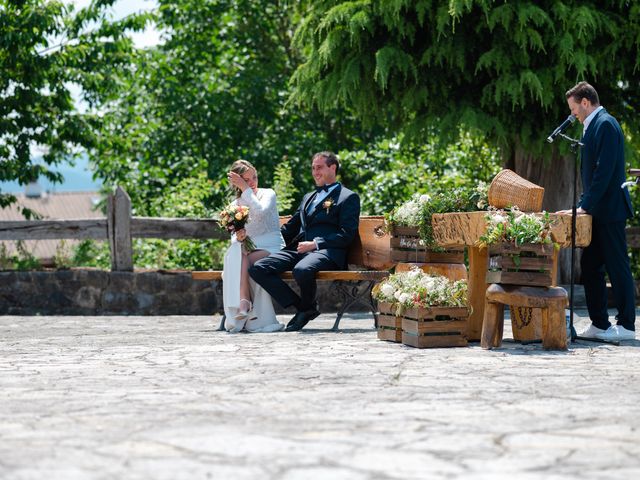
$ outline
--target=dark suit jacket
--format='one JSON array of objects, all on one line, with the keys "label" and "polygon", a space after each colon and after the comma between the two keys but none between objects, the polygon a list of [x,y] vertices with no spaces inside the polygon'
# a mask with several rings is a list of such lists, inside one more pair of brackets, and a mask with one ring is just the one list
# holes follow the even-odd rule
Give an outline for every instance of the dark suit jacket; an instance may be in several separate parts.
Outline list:
[{"label": "dark suit jacket", "polygon": [[582,140],[584,144],[581,153],[581,172],[583,191],[579,206],[592,215],[594,220],[602,223],[625,220],[633,216],[631,202],[627,188],[621,189],[621,185],[625,180],[624,137],[621,128],[615,118],[602,109],[596,115],[591,122]]},{"label": "dark suit jacket", "polygon": [[[360,200],[358,195],[341,185],[337,185],[329,194],[308,216],[305,209],[312,200],[315,192],[307,193],[296,211],[288,222],[282,226],[281,231],[286,244],[285,249],[295,249],[300,241],[315,241],[319,247],[316,252],[326,255],[342,268],[346,267],[347,251],[358,230],[360,210]],[[333,203],[327,210],[324,205],[330,198]]]}]

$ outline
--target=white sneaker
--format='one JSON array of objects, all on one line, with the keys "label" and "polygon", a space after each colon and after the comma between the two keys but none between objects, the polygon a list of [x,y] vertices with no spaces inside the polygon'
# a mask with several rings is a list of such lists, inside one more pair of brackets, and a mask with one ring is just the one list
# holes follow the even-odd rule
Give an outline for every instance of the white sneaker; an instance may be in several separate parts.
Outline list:
[{"label": "white sneaker", "polygon": [[596,334],[596,338],[603,340],[610,341],[635,340],[635,331],[628,330],[622,326],[618,325],[614,325],[610,327],[604,332]]},{"label": "white sneaker", "polygon": [[588,328],[577,334],[578,337],[587,338],[599,338],[598,335],[601,334],[605,333],[605,330],[594,326],[593,324],[590,324]]}]

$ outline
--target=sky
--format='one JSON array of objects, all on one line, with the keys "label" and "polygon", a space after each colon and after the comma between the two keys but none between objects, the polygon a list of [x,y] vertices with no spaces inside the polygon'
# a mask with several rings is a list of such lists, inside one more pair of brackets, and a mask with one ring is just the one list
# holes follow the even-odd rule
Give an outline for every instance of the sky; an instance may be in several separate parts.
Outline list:
[{"label": "sky", "polygon": [[[114,21],[120,19],[132,13],[142,11],[152,10],[158,7],[157,0],[118,0],[114,5],[112,9]],[[135,43],[138,48],[142,48],[157,45],[160,41],[160,35],[159,31],[152,27],[148,27],[144,32],[130,34]],[[77,9],[88,6],[91,0],[62,0],[67,4],[73,4]]]}]

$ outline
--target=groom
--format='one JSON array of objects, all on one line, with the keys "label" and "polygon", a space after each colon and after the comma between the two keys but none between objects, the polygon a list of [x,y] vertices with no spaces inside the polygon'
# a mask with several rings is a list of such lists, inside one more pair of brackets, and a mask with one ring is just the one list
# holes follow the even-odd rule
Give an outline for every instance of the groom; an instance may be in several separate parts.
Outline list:
[{"label": "groom", "polygon": [[[360,203],[358,195],[335,181],[340,165],[336,155],[330,152],[319,152],[312,157],[312,172],[316,185],[316,190],[305,195],[299,207],[288,222],[280,228],[286,244],[283,250],[272,254],[256,262],[249,270],[250,277],[264,288],[282,307],[294,306],[297,312],[286,327],[285,331],[299,331],[310,321],[320,314],[316,300],[316,272],[323,270],[337,270],[346,268],[347,251],[358,230]],[[282,272],[292,270],[294,278],[300,288],[300,295],[294,292],[279,276]]]}]

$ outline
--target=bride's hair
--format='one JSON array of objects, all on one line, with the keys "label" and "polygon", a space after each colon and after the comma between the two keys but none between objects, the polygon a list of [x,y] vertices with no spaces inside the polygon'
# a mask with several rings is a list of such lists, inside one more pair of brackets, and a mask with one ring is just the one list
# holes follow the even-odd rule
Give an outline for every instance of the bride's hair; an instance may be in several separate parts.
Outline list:
[{"label": "bride's hair", "polygon": [[[249,162],[243,159],[239,159],[233,163],[230,170],[238,175],[242,175],[248,171],[253,170],[257,172],[256,168]],[[235,194],[236,198],[241,197],[242,191],[238,188],[233,185],[230,185],[233,193]]]}]

